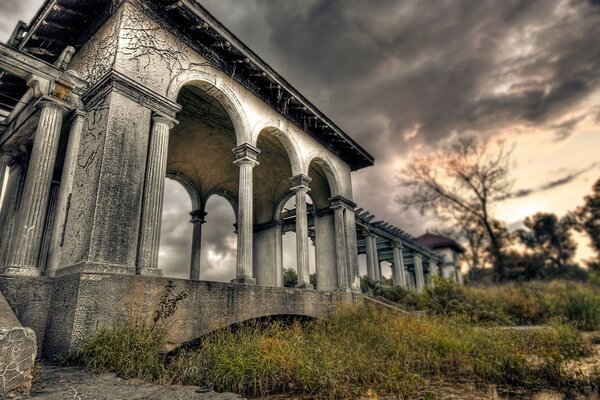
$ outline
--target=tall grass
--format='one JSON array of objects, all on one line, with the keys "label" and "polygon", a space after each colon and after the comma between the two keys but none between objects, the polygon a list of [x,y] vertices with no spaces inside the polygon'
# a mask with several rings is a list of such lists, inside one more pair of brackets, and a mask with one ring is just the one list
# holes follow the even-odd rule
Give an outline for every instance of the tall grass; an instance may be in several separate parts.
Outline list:
[{"label": "tall grass", "polygon": [[493,325],[539,325],[557,323],[568,323],[581,330],[600,330],[600,291],[595,287],[581,283],[556,281],[552,282],[533,282],[495,286],[473,287],[461,287],[452,282],[439,279],[434,286],[426,288],[423,292],[418,294],[384,284],[371,286],[375,293],[413,309],[426,311],[431,314],[450,316],[464,319],[474,323]]},{"label": "tall grass", "polygon": [[198,349],[191,352],[183,352],[171,359],[166,368],[169,381],[193,385],[214,384],[217,390],[235,392],[250,396],[260,396],[276,393],[291,393],[306,394],[325,399],[355,398],[370,390],[403,398],[416,393],[431,379],[466,379],[472,381],[523,386],[554,386],[558,383],[559,365],[564,361],[584,354],[587,350],[579,334],[570,327],[558,327],[542,332],[518,332],[496,328],[482,328],[449,318],[420,318],[415,316],[403,315],[373,307],[364,306],[345,309],[328,319],[303,326],[297,324],[290,326],[275,324],[265,330],[249,325],[235,331],[222,331],[206,337]]}]

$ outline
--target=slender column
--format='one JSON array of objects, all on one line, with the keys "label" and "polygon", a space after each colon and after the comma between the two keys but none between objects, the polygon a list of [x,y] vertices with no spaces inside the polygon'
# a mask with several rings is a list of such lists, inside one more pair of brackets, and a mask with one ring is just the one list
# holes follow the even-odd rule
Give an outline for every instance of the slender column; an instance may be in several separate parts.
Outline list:
[{"label": "slender column", "polygon": [[344,198],[343,201],[346,208],[344,215],[345,226],[346,246],[348,264],[349,284],[352,291],[360,292],[360,274],[358,260],[358,249],[355,216],[354,211],[356,207],[356,204],[349,200]]},{"label": "slender column", "polygon": [[[20,159],[15,159],[9,166],[9,177],[3,202],[0,212],[0,272],[7,266],[10,250],[14,242],[14,230],[16,225],[16,221],[20,204],[22,191],[24,186],[27,160]],[[21,157],[27,156],[24,153]]]},{"label": "slender column", "polygon": [[430,276],[439,276],[439,271],[438,267],[437,262],[432,259],[430,259],[429,262],[429,268]]},{"label": "slender column", "polygon": [[349,267],[348,259],[349,255],[346,248],[346,236],[344,218],[344,214],[345,208],[341,205],[334,205],[332,208],[334,212],[334,226],[336,261],[336,267],[338,282],[338,289],[344,289],[349,288],[350,284],[349,280],[350,276],[348,267]]},{"label": "slender column", "polygon": [[57,209],[56,209],[59,191],[59,183],[53,183],[50,196],[46,218],[45,229],[42,238],[39,260],[39,264],[40,268],[47,268],[48,262],[48,258],[51,245],[52,235],[52,230],[54,226],[57,213]]},{"label": "slender column", "polygon": [[[8,170],[8,166],[9,158],[8,154],[0,153],[0,199],[1,199],[6,172]],[[0,213],[2,210],[2,205],[0,202]]]},{"label": "slender column", "polygon": [[248,144],[244,144],[232,150],[235,156],[234,164],[240,168],[239,182],[238,215],[238,224],[237,228],[238,236],[236,279],[233,282],[243,284],[256,284],[256,280],[253,276],[253,168],[259,164],[257,160],[260,150]]},{"label": "slender column", "polygon": [[65,107],[54,101],[43,98],[38,104],[41,109],[40,117],[36,133],[22,197],[22,202],[17,219],[17,225],[14,233],[15,239],[15,246],[11,247],[8,266],[4,273],[8,275],[39,276],[41,272],[38,263],[47,210],[63,119],[63,115],[66,111]]},{"label": "slender column", "polygon": [[50,276],[54,276],[59,262],[62,245],[62,238],[68,212],[69,204],[69,199],[73,188],[77,159],[85,117],[85,113],[80,110],[76,110],[73,115],[71,125],[60,185],[56,207],[57,212],[53,222],[52,233],[46,270],[46,275]]},{"label": "slender column", "polygon": [[415,277],[415,281],[416,291],[419,292],[423,290],[425,285],[424,275],[422,261],[422,256],[418,254],[414,256]]},{"label": "slender column", "polygon": [[282,229],[283,225],[283,221],[279,220],[275,222],[275,233],[274,231],[275,239],[275,252],[276,258],[275,262],[276,268],[276,279],[277,287],[284,287],[283,278],[283,234]]},{"label": "slender column", "polygon": [[297,287],[302,288],[312,288],[309,275],[308,234],[308,224],[307,205],[306,201],[309,190],[309,185],[312,179],[310,177],[301,174],[291,178],[292,186],[291,190],[295,192],[296,196],[296,237],[298,281]]},{"label": "slender column", "polygon": [[394,270],[394,285],[402,287],[406,287],[404,267],[404,263],[402,251],[402,243],[395,243],[393,248]]},{"label": "slender column", "polygon": [[207,213],[199,209],[191,212],[190,214],[192,218],[190,221],[193,225],[192,252],[191,259],[190,280],[200,280],[201,251],[202,237],[202,226],[206,222],[205,218]]},{"label": "slender column", "polygon": [[377,237],[373,235],[370,238],[372,242],[372,247],[374,267],[374,272],[376,281],[381,281],[381,267],[380,263],[379,258],[377,243]]},{"label": "slender column", "polygon": [[375,252],[373,246],[372,235],[368,233],[365,239],[366,244],[367,262],[367,272],[368,278],[372,281],[376,281],[377,279],[375,268],[376,268],[376,263]]},{"label": "slender column", "polygon": [[161,276],[162,272],[158,268],[158,263],[160,240],[160,236],[165,180],[167,168],[167,160],[170,129],[174,128],[174,122],[164,116],[154,115],[152,121],[152,128],[150,137],[142,204],[142,217],[138,257],[137,275],[148,275]]}]

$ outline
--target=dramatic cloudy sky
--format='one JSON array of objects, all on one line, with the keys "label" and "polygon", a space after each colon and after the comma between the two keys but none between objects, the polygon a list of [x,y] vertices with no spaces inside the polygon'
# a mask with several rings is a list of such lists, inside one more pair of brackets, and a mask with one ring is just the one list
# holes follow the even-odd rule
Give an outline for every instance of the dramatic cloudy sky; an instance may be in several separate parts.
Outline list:
[{"label": "dramatic cloudy sky", "polygon": [[[356,173],[354,177],[354,195],[360,206],[416,235],[435,225],[401,209],[394,199],[403,193],[396,180],[398,171],[417,154],[428,153],[457,135],[471,132],[504,139],[515,146],[513,160],[515,188],[522,196],[496,204],[497,216],[514,225],[537,211],[550,211],[562,214],[578,205],[600,174],[600,0],[439,0],[417,1],[381,0],[200,0],[214,15],[376,157],[376,166]],[[205,258],[210,265],[210,278],[223,278],[222,266],[234,262],[231,248],[235,238],[218,232],[207,238]],[[29,20],[40,0],[1,0],[0,35],[5,39],[18,18]],[[173,254],[189,257],[181,251],[188,233],[176,234],[179,218],[175,214],[165,226],[163,259],[173,261]],[[227,216],[226,205],[216,202],[207,210],[219,220],[212,231],[232,223],[233,215]],[[167,194],[167,212],[174,212],[182,197],[174,186]]]}]

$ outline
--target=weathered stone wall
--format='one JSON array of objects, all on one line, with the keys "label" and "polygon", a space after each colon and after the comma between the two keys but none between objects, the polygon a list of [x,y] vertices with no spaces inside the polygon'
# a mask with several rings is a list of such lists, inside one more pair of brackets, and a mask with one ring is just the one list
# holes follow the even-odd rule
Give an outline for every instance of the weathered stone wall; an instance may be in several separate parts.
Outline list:
[{"label": "weathered stone wall", "polygon": [[[134,317],[151,318],[170,279],[130,275],[92,274],[72,274],[54,278],[53,289],[45,285],[30,285],[36,280],[17,278],[0,278],[0,289],[23,319],[32,322],[32,326],[44,339],[43,356],[50,357],[71,352],[100,327],[112,326],[122,319]],[[314,317],[323,317],[342,304],[362,301],[362,295],[348,292],[329,292],[182,280],[170,280],[175,284],[174,294],[184,290],[190,294],[179,304],[177,313],[169,322],[168,342],[171,347],[193,340],[216,329],[244,321],[268,316],[291,315]],[[40,310],[46,310],[47,318],[42,315]],[[37,287],[27,291],[28,285]]]}]

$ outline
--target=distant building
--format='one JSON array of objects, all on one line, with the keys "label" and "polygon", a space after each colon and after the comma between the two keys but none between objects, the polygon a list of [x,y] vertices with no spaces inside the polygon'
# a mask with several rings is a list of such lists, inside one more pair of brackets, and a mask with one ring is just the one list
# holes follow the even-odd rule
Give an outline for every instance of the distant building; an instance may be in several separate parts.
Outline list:
[{"label": "distant building", "polygon": [[436,254],[443,258],[443,262],[440,268],[441,276],[445,279],[453,279],[462,285],[463,283],[463,278],[460,266],[461,256],[465,251],[464,247],[463,247],[453,239],[443,236],[430,233],[427,233],[417,238],[421,243],[433,249]]}]

